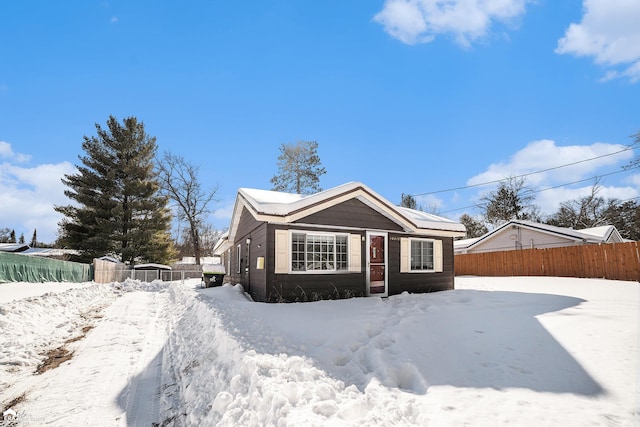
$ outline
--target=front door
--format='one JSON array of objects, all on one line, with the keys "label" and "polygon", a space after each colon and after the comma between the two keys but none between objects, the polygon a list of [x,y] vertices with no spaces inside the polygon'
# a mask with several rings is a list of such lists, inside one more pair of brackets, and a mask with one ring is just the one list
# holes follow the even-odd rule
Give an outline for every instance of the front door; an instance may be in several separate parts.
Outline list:
[{"label": "front door", "polygon": [[383,233],[367,232],[368,251],[367,254],[367,294],[371,296],[388,296],[387,281],[387,234]]}]

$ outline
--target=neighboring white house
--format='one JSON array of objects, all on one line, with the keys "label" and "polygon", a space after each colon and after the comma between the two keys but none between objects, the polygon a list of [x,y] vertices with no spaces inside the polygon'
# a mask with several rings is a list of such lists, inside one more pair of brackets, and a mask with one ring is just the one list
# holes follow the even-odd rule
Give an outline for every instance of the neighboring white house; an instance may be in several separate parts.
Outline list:
[{"label": "neighboring white house", "polygon": [[590,244],[617,243],[625,241],[613,225],[577,230],[522,220],[512,220],[478,238],[465,239],[454,241],[454,253],[459,254],[515,250],[522,249],[545,248]]}]

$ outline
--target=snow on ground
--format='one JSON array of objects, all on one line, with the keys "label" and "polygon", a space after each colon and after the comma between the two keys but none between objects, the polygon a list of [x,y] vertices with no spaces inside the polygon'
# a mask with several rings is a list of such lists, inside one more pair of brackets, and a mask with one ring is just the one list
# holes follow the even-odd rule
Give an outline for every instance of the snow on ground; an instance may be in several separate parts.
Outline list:
[{"label": "snow on ground", "polygon": [[[640,289],[638,283],[566,278],[496,278],[456,277],[456,290],[439,293],[292,304],[263,304],[250,301],[239,286],[199,289],[197,281],[147,284],[129,280],[121,284],[95,285],[0,304],[0,410],[19,395],[24,397],[11,408],[18,413],[17,425],[210,425],[426,425],[430,426],[473,425],[621,426],[640,425],[640,330]],[[60,366],[37,376],[33,374],[46,348],[53,348],[78,335],[85,325],[93,326],[82,339],[66,344],[75,356]]]},{"label": "snow on ground", "polygon": [[24,282],[11,282],[9,283],[0,283],[0,303],[4,303],[15,300],[38,296],[51,292],[56,293],[63,292],[67,290],[75,288],[88,287],[95,284],[91,282],[78,283],[60,282],[28,283]]}]

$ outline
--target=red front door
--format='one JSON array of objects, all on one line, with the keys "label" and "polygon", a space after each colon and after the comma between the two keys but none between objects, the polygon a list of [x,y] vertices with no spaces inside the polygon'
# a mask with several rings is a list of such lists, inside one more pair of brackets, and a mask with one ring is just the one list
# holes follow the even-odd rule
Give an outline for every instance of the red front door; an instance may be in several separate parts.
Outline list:
[{"label": "red front door", "polygon": [[367,233],[368,237],[368,247],[367,262],[368,266],[367,279],[368,295],[385,296],[387,293],[386,281],[387,277],[386,270],[386,242],[387,238],[386,234]]}]

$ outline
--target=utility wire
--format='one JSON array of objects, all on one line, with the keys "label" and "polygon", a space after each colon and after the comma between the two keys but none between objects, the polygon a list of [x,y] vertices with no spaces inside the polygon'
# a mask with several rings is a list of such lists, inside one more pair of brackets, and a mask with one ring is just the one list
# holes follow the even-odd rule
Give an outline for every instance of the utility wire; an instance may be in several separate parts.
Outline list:
[{"label": "utility wire", "polygon": [[637,148],[634,146],[626,146],[628,147],[619,151],[595,157],[574,162],[545,169],[524,174],[512,177],[491,181],[443,190],[413,194],[410,196],[419,196],[435,194],[466,189],[507,181],[510,179],[526,177],[532,175],[546,172],[559,169],[570,166],[610,156]]},{"label": "utility wire", "polygon": [[629,170],[621,170],[619,171],[612,172],[605,174],[601,174],[593,177],[580,180],[567,183],[554,186],[541,189],[533,190],[527,190],[523,192],[529,194],[537,193],[566,186],[588,181],[604,177],[621,173],[627,172]]},{"label": "utility wire", "polygon": [[[533,194],[558,188],[565,187],[565,186],[593,180],[598,178],[617,174],[627,172],[633,169],[623,169],[623,170],[612,172],[605,174],[601,174],[593,177],[571,182],[555,186],[534,190],[526,190],[525,193],[528,194]],[[443,213],[453,212],[470,208],[477,208],[481,206],[480,204],[476,204],[468,206],[442,211],[439,213],[445,214]],[[632,200],[636,198],[632,198],[624,201]]]}]

